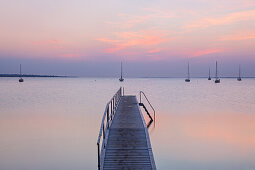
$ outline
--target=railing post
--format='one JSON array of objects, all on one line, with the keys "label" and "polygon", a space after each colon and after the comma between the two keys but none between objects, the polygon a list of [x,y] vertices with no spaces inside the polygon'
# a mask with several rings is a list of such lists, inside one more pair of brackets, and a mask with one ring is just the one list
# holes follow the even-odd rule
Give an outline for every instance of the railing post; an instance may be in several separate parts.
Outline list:
[{"label": "railing post", "polygon": [[113,109],[112,102],[111,100],[111,121],[112,119]]},{"label": "railing post", "polygon": [[107,128],[109,128],[109,104],[107,107]]},{"label": "railing post", "polygon": [[142,103],[141,100],[141,90],[140,93],[140,103]]},{"label": "railing post", "polygon": [[105,128],[103,123],[103,139],[105,139]]},{"label": "railing post", "polygon": [[97,143],[98,157],[98,170],[100,170],[100,143]]},{"label": "railing post", "polygon": [[115,95],[113,98],[113,114],[114,116],[115,108]]},{"label": "railing post", "polygon": [[115,110],[116,112],[117,102],[117,93],[115,96]]},{"label": "railing post", "polygon": [[142,94],[147,101],[153,111],[154,116],[153,117],[154,119],[153,120],[155,124],[155,110],[148,99],[143,91],[140,91],[140,104],[141,102],[142,98],[141,100],[142,96],[141,98]]}]

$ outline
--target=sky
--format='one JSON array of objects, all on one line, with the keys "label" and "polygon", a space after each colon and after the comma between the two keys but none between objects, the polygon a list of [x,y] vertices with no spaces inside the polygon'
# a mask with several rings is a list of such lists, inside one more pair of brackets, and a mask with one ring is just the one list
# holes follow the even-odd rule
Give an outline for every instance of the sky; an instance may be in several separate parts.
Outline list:
[{"label": "sky", "polygon": [[18,73],[20,62],[23,66],[23,73],[28,74],[44,74],[111,77],[119,75],[120,62],[123,61],[124,74],[128,77],[151,76],[185,76],[187,71],[187,63],[190,62],[191,76],[207,76],[209,66],[214,72],[215,60],[219,61],[219,73],[223,76],[233,76],[237,75],[239,63],[241,66],[243,76],[255,76],[255,0],[249,0],[158,0],[132,0],[126,1],[118,0],[20,0],[0,0],[0,73]]}]

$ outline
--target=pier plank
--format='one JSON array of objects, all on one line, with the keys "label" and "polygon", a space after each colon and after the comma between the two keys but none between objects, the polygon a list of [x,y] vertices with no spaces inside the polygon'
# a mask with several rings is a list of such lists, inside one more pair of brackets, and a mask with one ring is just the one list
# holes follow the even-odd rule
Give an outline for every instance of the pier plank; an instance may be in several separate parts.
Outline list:
[{"label": "pier plank", "polygon": [[146,127],[137,101],[136,96],[122,96],[116,112],[114,118],[110,127],[105,150],[102,169],[106,170],[133,169],[147,170],[152,169],[156,169],[154,161],[151,147],[148,134],[147,127]]}]

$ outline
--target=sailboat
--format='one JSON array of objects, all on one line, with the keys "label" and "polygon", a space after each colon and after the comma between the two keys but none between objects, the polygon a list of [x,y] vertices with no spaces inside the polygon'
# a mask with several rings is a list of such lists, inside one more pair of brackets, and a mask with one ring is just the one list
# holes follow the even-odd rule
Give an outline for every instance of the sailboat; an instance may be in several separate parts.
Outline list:
[{"label": "sailboat", "polygon": [[122,74],[122,61],[121,63],[121,77],[119,79],[120,82],[123,82],[124,80]]},{"label": "sailboat", "polygon": [[220,83],[220,79],[218,77],[218,69],[217,60],[216,62],[216,70],[215,83]]},{"label": "sailboat", "polygon": [[20,75],[19,82],[24,82],[23,78],[22,80],[21,67],[21,63],[20,65]]},{"label": "sailboat", "polygon": [[239,64],[239,77],[236,79],[239,81],[243,80],[241,78],[241,69]]},{"label": "sailboat", "polygon": [[189,66],[189,62],[188,65],[188,78],[184,80],[186,81],[184,82],[190,82],[190,77]]},{"label": "sailboat", "polygon": [[210,66],[209,68],[209,75],[208,80],[211,80],[210,71]]}]

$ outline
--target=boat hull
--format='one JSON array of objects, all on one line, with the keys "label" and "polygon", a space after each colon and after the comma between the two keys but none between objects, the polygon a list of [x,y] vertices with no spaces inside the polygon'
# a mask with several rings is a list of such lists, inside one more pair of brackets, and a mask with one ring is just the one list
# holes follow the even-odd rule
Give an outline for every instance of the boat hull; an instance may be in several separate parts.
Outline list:
[{"label": "boat hull", "polygon": [[215,82],[216,83],[220,83],[220,79],[216,79]]}]

